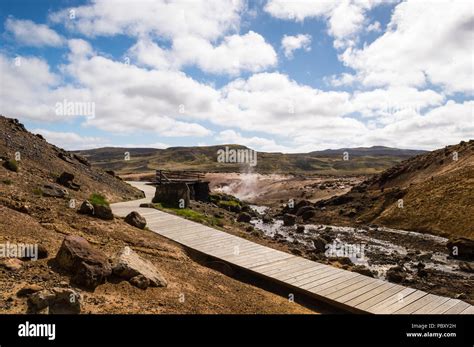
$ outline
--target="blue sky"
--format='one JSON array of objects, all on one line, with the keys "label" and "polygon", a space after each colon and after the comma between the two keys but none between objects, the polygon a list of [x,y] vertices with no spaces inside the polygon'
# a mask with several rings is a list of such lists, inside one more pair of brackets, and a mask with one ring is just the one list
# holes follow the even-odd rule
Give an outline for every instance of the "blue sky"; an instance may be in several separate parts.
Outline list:
[{"label": "blue sky", "polygon": [[[449,1],[343,0],[195,1],[134,1],[133,6],[123,1],[60,1],[8,0],[1,3],[2,43],[0,50],[0,112],[6,116],[18,118],[31,130],[42,134],[51,142],[68,149],[77,149],[107,146],[146,146],[157,147],[238,143],[263,151],[302,152],[328,148],[381,145],[409,148],[433,149],[473,137],[473,4],[466,0]],[[73,108],[72,114],[58,111],[58,104],[67,104]],[[92,106],[94,114],[84,114],[82,106]]]}]

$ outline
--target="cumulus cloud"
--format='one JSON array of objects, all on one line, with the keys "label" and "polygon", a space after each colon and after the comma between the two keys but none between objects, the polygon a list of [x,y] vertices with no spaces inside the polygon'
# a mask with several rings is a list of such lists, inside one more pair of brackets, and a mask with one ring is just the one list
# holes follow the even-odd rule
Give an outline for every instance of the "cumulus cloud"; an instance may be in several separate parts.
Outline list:
[{"label": "cumulus cloud", "polygon": [[319,18],[327,21],[328,33],[335,38],[334,45],[337,49],[355,45],[356,36],[363,28],[367,21],[367,12],[377,6],[394,2],[394,0],[302,0],[298,1],[278,0],[270,0],[265,6],[265,11],[276,18],[301,22],[309,18]]},{"label": "cumulus cloud", "polygon": [[279,145],[272,139],[269,139],[255,136],[251,137],[247,137],[240,135],[242,134],[234,130],[230,129],[219,132],[215,139],[225,144],[237,144],[244,145],[250,148],[255,149],[266,152],[287,152],[291,150],[287,147]]},{"label": "cumulus cloud", "polygon": [[5,20],[5,28],[8,33],[12,34],[17,43],[28,46],[40,47],[47,46],[51,46],[55,47],[60,46],[64,43],[64,39],[58,34],[54,30],[50,29],[47,25],[34,23],[32,20],[21,20],[10,17]]},{"label": "cumulus cloud", "polygon": [[82,136],[76,133],[72,132],[59,132],[38,128],[31,131],[34,133],[41,134],[49,142],[59,147],[69,150],[90,149],[99,147],[106,146],[106,140],[100,137],[96,137]]},{"label": "cumulus cloud", "polygon": [[[62,23],[71,30],[91,37],[98,36],[112,36],[120,34],[136,37],[138,41],[129,49],[129,54],[140,64],[159,69],[180,68],[187,65],[195,65],[207,73],[226,74],[235,75],[243,71],[257,72],[276,65],[277,56],[273,48],[260,34],[250,31],[243,35],[237,34],[240,24],[240,16],[245,7],[244,1],[234,0],[163,1],[143,1],[131,11],[129,3],[113,0],[97,0],[92,4],[62,10],[49,15],[53,22]],[[166,49],[155,42],[157,38],[170,41],[171,49]],[[70,19],[70,11],[74,11],[76,18]]]},{"label": "cumulus cloud", "polygon": [[290,36],[284,35],[281,42],[281,46],[284,52],[285,57],[289,59],[293,58],[293,52],[298,49],[302,49],[306,51],[311,51],[311,35],[307,34],[299,34],[295,36]]},{"label": "cumulus cloud", "polygon": [[265,42],[265,40],[260,34],[250,31],[243,35],[232,35],[224,37],[221,43],[215,46],[207,40],[193,36],[182,36],[175,38],[171,49],[163,49],[158,45],[149,39],[139,40],[130,50],[130,55],[136,59],[139,63],[158,69],[179,69],[184,66],[191,65],[196,65],[202,70],[209,73],[236,75],[243,71],[257,72],[273,66],[277,63],[277,57],[276,53],[271,45]]},{"label": "cumulus cloud", "polygon": [[411,1],[400,3],[395,9],[386,32],[372,43],[360,49],[352,48],[347,49],[341,56],[343,63],[355,70],[355,78],[364,85],[369,87],[402,86],[423,87],[430,83],[441,86],[446,92],[451,93],[459,92],[472,94],[473,86],[473,76],[472,49],[474,42],[472,33],[474,29],[474,16],[471,3],[466,1],[454,1],[440,0],[432,2],[427,6],[423,2]]}]

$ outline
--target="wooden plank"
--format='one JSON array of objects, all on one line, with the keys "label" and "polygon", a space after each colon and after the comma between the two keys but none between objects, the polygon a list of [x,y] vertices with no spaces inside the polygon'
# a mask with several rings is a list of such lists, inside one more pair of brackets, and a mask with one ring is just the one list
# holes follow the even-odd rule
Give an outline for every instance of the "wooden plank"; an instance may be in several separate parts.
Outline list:
[{"label": "wooden plank", "polygon": [[330,299],[334,299],[337,297],[339,297],[353,292],[371,284],[373,284],[373,279],[368,277],[362,281],[342,289],[333,291],[334,292],[328,293],[327,292],[326,297]]},{"label": "wooden plank", "polygon": [[299,284],[298,286],[303,289],[308,290],[317,286],[318,285],[330,282],[336,279],[341,278],[346,275],[346,272],[342,271],[329,271],[327,272],[326,272],[320,276],[317,275],[312,277],[312,278],[307,281],[303,280],[304,283]]},{"label": "wooden plank", "polygon": [[474,314],[474,306],[470,305],[472,306],[470,306],[460,313],[461,314]]},{"label": "wooden plank", "polygon": [[309,266],[305,266],[304,268],[295,267],[297,268],[290,269],[285,272],[282,271],[277,274],[278,278],[284,281],[293,280],[297,280],[301,279],[306,278],[317,271],[320,272],[324,268],[323,264],[309,264]]},{"label": "wooden plank", "polygon": [[[398,285],[396,285],[380,293],[358,303],[354,305],[357,308],[365,311],[366,310],[370,307],[401,291],[405,288],[405,287]],[[358,297],[354,300],[357,301]]]},{"label": "wooden plank", "polygon": [[438,307],[430,311],[429,314],[442,314],[460,302],[462,301],[458,299],[450,299]]},{"label": "wooden plank", "polygon": [[458,314],[460,313],[470,306],[468,303],[461,301],[443,313],[444,314]]},{"label": "wooden plank", "polygon": [[336,298],[336,301],[346,304],[350,306],[354,306],[358,304],[391,288],[395,285],[391,283],[385,283],[381,281],[380,286],[376,281],[374,287],[367,290],[368,288],[364,291],[361,290],[361,293],[355,292],[347,294],[339,298]]},{"label": "wooden plank", "polygon": [[[360,282],[369,280],[369,278],[365,276],[360,276],[358,277],[354,277],[343,283],[341,283],[330,288],[323,290],[318,291],[318,294],[324,296],[328,295],[334,292],[339,292],[344,289],[351,286],[356,285]],[[363,283],[359,285],[359,287],[363,285]]]},{"label": "wooden plank", "polygon": [[437,296],[432,294],[428,294],[413,302],[394,312],[396,314],[411,314],[422,308],[426,305],[427,305],[436,300]]},{"label": "wooden plank", "polygon": [[183,245],[209,255],[226,262],[249,270],[261,275],[314,294],[334,302],[372,313],[454,313],[473,314],[473,306],[456,299],[451,299],[375,279],[353,272],[340,269],[324,264],[316,262],[252,242],[216,229],[162,211],[139,207],[140,203],[150,201],[156,188],[140,183],[131,183],[145,192],[146,198],[134,201],[125,202],[111,205],[113,213],[118,216],[124,216],[132,211],[136,211],[146,218],[149,229]]},{"label": "wooden plank", "polygon": [[405,288],[404,290],[369,308],[368,307],[368,312],[375,313],[380,313],[387,314],[392,313],[428,294],[425,292],[416,290],[412,288]]},{"label": "wooden plank", "polygon": [[413,312],[413,314],[428,314],[431,310],[436,308],[443,304],[445,302],[449,300],[449,298],[447,297],[436,296],[438,297],[430,303]]},{"label": "wooden plank", "polygon": [[307,288],[308,291],[321,295],[321,292],[325,290],[333,288],[335,286],[348,282],[350,279],[362,277],[364,277],[359,274],[354,272],[347,272],[331,281],[313,286]]}]

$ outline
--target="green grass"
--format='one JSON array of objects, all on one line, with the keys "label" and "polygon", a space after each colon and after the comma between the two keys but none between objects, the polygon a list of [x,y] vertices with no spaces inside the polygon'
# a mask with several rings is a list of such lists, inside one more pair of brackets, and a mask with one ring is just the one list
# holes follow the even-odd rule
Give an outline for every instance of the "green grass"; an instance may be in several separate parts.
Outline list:
[{"label": "green grass", "polygon": [[109,203],[103,195],[96,193],[94,193],[90,195],[89,200],[92,205],[103,206],[109,206]]},{"label": "green grass", "polygon": [[219,200],[217,203],[218,206],[221,207],[230,207],[241,206],[240,202],[233,200],[228,201],[226,200]]},{"label": "green grass", "polygon": [[33,194],[37,196],[42,196],[43,194],[43,192],[41,188],[34,188],[33,190]]},{"label": "green grass", "polygon": [[18,172],[19,170],[19,162],[13,159],[11,159],[6,161],[5,160],[4,167],[7,169],[11,171]]},{"label": "green grass", "polygon": [[13,183],[12,180],[8,179],[4,179],[6,180],[2,180],[2,183],[6,185],[11,185]]},{"label": "green grass", "polygon": [[187,208],[177,208],[166,205],[162,203],[154,203],[153,206],[157,209],[174,214],[192,221],[202,224],[210,226],[218,226],[222,227],[223,223],[221,219],[216,217],[206,215],[200,212]]}]

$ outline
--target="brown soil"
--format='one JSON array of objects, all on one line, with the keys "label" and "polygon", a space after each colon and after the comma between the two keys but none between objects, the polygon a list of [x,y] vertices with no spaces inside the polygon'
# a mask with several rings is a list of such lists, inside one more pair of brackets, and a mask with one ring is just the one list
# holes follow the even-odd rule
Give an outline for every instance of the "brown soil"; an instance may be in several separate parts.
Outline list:
[{"label": "brown soil", "polygon": [[[17,291],[28,284],[37,284],[46,289],[60,286],[71,287],[79,290],[83,297],[82,312],[89,313],[315,313],[317,308],[309,309],[282,296],[232,278],[220,272],[202,265],[192,258],[183,247],[150,231],[137,229],[116,218],[112,221],[104,221],[76,213],[81,202],[93,193],[101,193],[111,202],[140,197],[143,193],[103,170],[89,167],[85,161],[49,144],[43,139],[28,132],[16,121],[0,116],[0,156],[4,161],[14,158],[16,151],[21,153],[18,172],[10,171],[0,164],[0,244],[13,243],[39,244],[45,246],[48,252],[47,259],[24,261],[20,270],[11,270],[0,266],[0,312],[5,313],[25,313],[27,309],[26,299],[16,297]],[[70,275],[57,267],[54,258],[64,237],[71,234],[82,236],[112,259],[125,245],[130,247],[143,257],[151,261],[168,281],[168,287],[140,289],[113,277],[92,291],[76,287],[70,280]],[[76,182],[82,186],[78,192],[70,190],[67,198],[43,197],[40,190],[44,184],[52,184],[63,171],[74,173]],[[70,198],[77,199],[76,208],[69,208]]]}]

